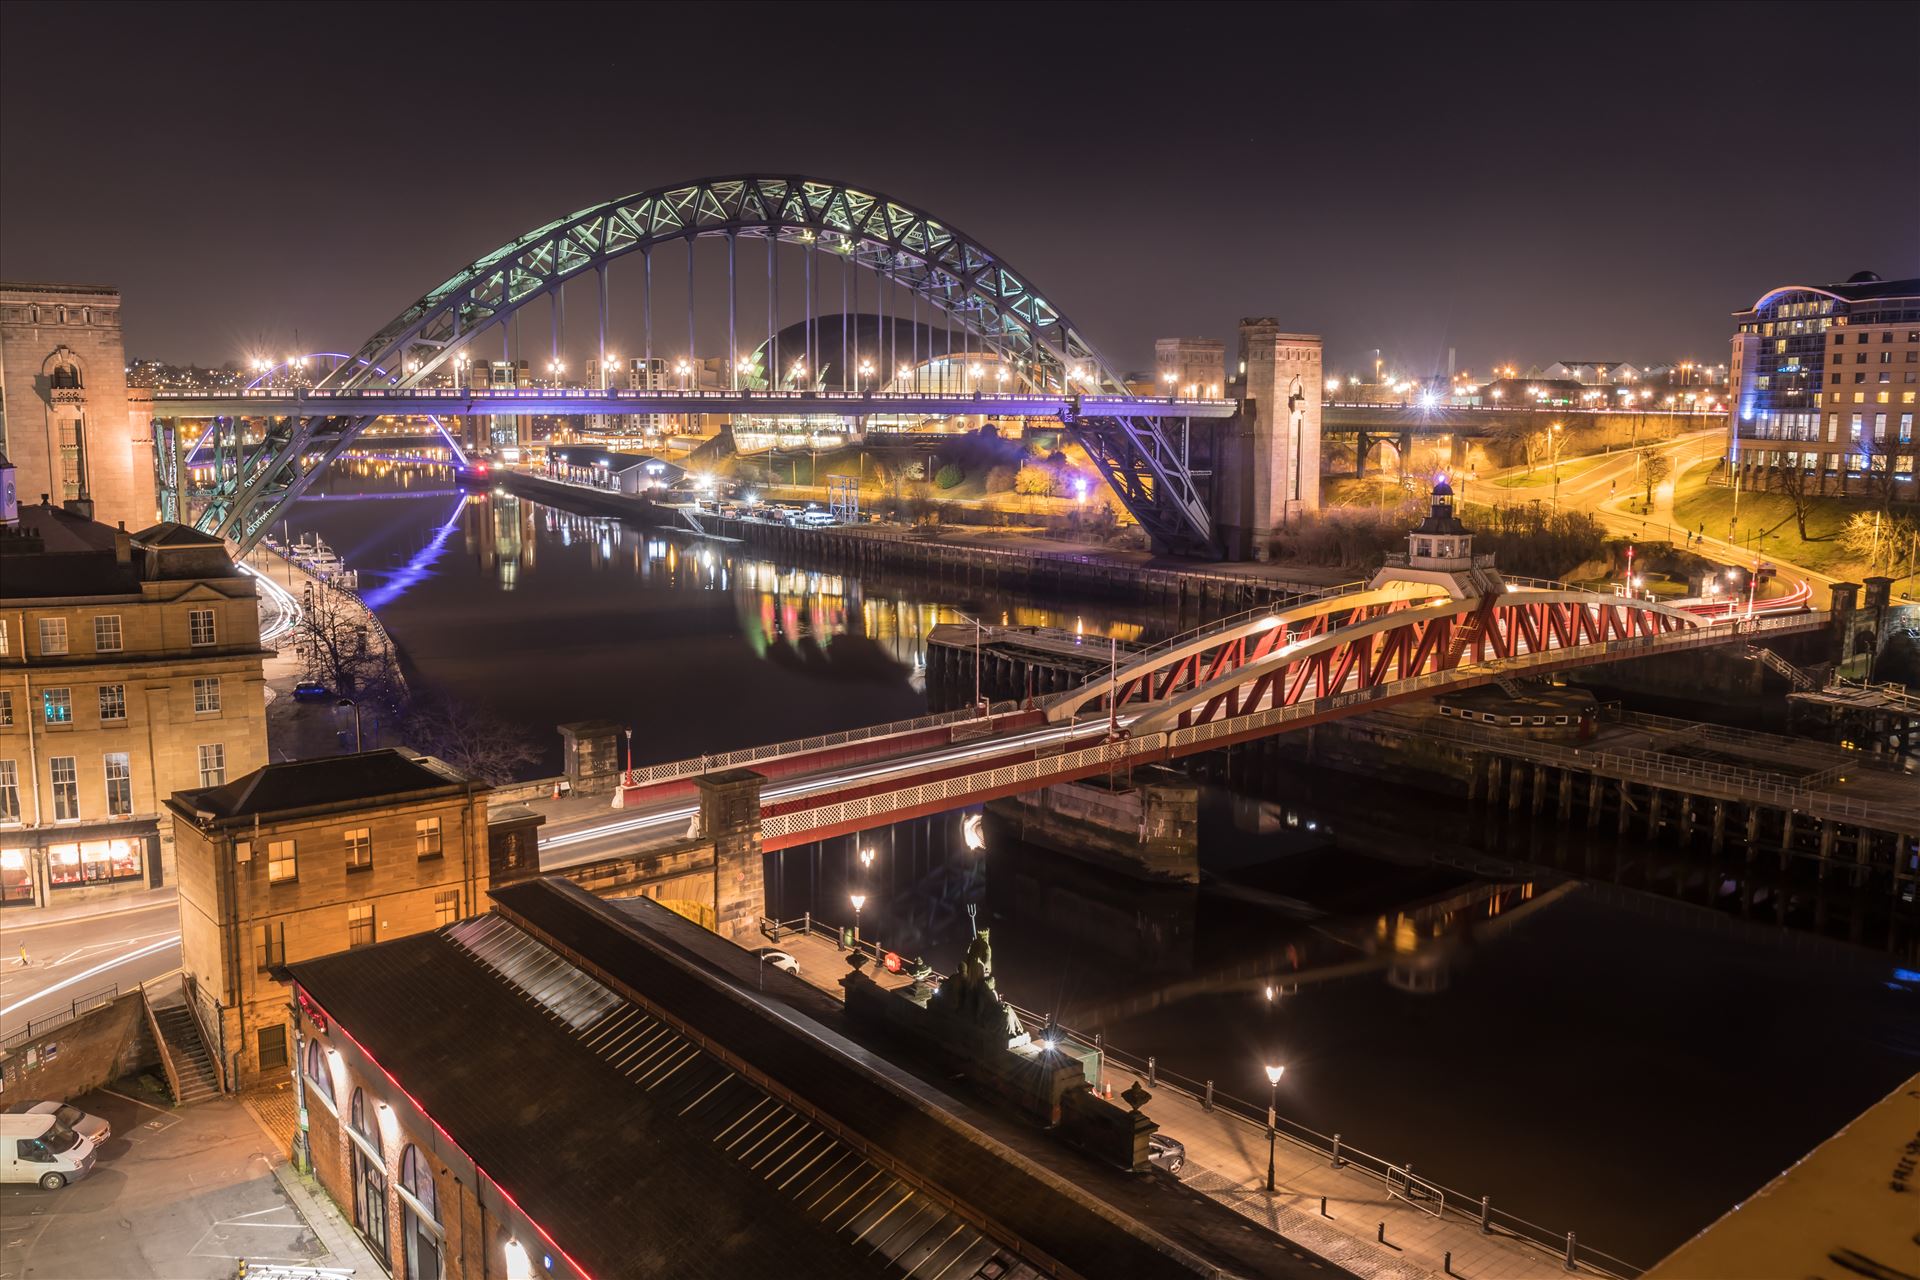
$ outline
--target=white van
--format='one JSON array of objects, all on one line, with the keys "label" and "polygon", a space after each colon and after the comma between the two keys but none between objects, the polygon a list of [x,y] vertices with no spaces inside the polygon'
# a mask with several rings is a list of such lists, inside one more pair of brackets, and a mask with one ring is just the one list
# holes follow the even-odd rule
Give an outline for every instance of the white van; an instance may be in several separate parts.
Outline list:
[{"label": "white van", "polygon": [[0,1114],[0,1183],[37,1183],[46,1190],[56,1190],[88,1174],[94,1164],[95,1146],[54,1114],[32,1113],[24,1114]]}]

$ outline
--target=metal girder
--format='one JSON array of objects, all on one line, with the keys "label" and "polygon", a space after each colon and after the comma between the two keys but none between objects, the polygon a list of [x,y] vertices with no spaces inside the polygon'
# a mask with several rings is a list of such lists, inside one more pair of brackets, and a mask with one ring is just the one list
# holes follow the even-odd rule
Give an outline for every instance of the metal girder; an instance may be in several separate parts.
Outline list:
[{"label": "metal girder", "polygon": [[[317,384],[321,390],[421,386],[439,376],[463,349],[526,303],[553,295],[568,281],[629,253],[647,252],[664,243],[710,237],[754,237],[834,252],[923,299],[1003,364],[1017,384],[1040,392],[1129,395],[1118,373],[1026,276],[959,230],[913,206],[841,183],[795,175],[734,175],[657,188],[591,207],[547,224],[473,261],[404,310]],[[1074,428],[1122,499],[1160,549],[1205,554],[1212,550],[1210,519],[1183,456],[1158,421],[1101,419]],[[266,473],[226,486],[214,505],[220,532],[246,540],[305,488],[310,425],[301,424],[278,443]],[[354,419],[324,456],[331,460],[366,424]]]}]

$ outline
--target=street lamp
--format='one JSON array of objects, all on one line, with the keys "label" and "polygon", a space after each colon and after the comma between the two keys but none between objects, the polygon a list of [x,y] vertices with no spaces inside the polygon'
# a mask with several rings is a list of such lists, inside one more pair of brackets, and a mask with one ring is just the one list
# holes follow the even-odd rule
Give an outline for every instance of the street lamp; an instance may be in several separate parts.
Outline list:
[{"label": "street lamp", "polygon": [[340,697],[336,703],[336,709],[352,709],[355,734],[354,743],[354,753],[359,754],[362,750],[362,728],[360,714],[356,701],[346,697]]},{"label": "street lamp", "polygon": [[1266,1183],[1266,1191],[1271,1195],[1275,1190],[1275,1154],[1277,1087],[1286,1067],[1280,1065],[1267,1065],[1264,1069],[1270,1084],[1270,1102],[1267,1111],[1267,1133],[1269,1149],[1269,1159]]},{"label": "street lamp", "polygon": [[857,947],[860,940],[860,917],[862,909],[867,898],[864,893],[855,893],[850,896],[851,904],[855,912],[856,918],[854,933],[854,941]]},{"label": "street lamp", "polygon": [[862,847],[859,851],[859,859],[865,872],[869,872],[876,855],[871,847]]}]

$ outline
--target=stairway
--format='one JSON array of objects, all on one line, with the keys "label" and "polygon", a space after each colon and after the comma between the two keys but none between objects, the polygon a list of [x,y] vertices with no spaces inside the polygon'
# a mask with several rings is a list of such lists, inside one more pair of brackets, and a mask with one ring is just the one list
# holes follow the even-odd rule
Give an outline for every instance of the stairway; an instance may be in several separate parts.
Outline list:
[{"label": "stairway", "polygon": [[1749,654],[1771,670],[1787,679],[1792,689],[1796,691],[1812,689],[1816,684],[1812,677],[1771,650],[1751,645],[1747,647]]},{"label": "stairway", "polygon": [[219,1074],[204,1041],[200,1028],[190,1009],[183,1002],[153,1008],[152,1013],[161,1043],[160,1052],[170,1062],[169,1083],[174,1087],[176,1105],[188,1105],[218,1096],[221,1092]]}]

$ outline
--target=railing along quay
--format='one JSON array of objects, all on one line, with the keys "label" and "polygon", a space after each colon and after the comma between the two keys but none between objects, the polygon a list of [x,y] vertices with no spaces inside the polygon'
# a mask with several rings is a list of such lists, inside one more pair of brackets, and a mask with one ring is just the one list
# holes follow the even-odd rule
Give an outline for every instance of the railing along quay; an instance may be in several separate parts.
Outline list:
[{"label": "railing along quay", "polygon": [[[1348,1144],[1340,1134],[1327,1135],[1273,1112],[1276,1136],[1327,1160],[1332,1168],[1348,1168],[1379,1183],[1389,1197],[1415,1203],[1433,1216],[1522,1241],[1560,1260],[1569,1270],[1630,1280],[1645,1269],[1579,1241],[1576,1232],[1557,1232],[1492,1205],[1488,1196],[1473,1197],[1412,1171],[1412,1165],[1393,1162]],[[1103,1074],[1109,1062],[1140,1078],[1149,1088],[1173,1090],[1210,1113],[1220,1112],[1249,1125],[1264,1137],[1267,1108],[1218,1090],[1213,1080],[1199,1081],[1159,1068],[1156,1055],[1140,1056],[1112,1047],[1101,1032],[1088,1033],[1061,1025],[1048,1016],[1008,1002],[1030,1034],[1101,1054]],[[848,948],[844,929],[823,925],[810,914],[785,922],[762,917],[761,932],[774,943],[793,933],[822,940],[842,949],[864,954],[875,967],[883,967],[889,950],[873,939],[857,938]],[[927,980],[937,985],[947,976],[930,970]]]}]

